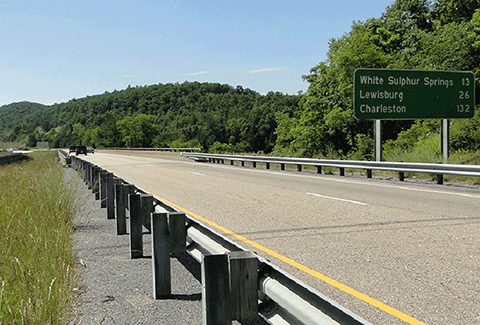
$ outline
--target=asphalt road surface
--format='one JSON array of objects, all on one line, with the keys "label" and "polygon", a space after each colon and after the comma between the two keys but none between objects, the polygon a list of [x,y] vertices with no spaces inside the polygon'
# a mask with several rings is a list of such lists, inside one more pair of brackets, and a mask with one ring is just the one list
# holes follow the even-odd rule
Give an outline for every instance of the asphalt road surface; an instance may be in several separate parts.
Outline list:
[{"label": "asphalt road surface", "polygon": [[[362,317],[375,324],[480,324],[480,189],[472,187],[418,184],[362,178],[276,170],[194,162],[175,153],[114,151],[99,151],[84,158],[94,163],[135,185],[190,212],[192,216],[206,219],[237,234],[229,237],[246,248],[252,250]],[[243,238],[254,243],[247,243]]]}]

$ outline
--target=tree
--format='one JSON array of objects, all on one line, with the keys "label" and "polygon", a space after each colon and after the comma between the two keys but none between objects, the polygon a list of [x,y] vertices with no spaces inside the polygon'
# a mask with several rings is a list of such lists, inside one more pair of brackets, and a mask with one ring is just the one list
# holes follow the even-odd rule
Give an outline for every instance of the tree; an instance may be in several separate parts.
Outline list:
[{"label": "tree", "polygon": [[151,147],[153,141],[158,134],[158,131],[155,123],[156,117],[152,115],[138,114],[137,116],[133,117],[128,116],[121,120],[117,122],[117,126],[120,133],[123,141],[127,147],[131,148],[140,147]]},{"label": "tree", "polygon": [[438,0],[434,6],[434,9],[432,13],[433,19],[440,21],[442,24],[467,22],[471,21],[472,17],[475,12],[480,6],[480,0]]}]

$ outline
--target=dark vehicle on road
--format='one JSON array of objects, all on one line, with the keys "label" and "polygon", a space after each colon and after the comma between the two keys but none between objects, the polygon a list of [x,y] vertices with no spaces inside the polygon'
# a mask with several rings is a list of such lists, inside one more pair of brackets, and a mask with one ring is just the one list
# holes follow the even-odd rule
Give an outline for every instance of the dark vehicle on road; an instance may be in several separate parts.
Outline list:
[{"label": "dark vehicle on road", "polygon": [[69,149],[69,153],[73,153],[71,152],[75,153],[76,152],[76,148],[78,147],[74,146],[70,146]]},{"label": "dark vehicle on road", "polygon": [[78,146],[76,146],[76,155],[83,154],[87,155],[87,150],[86,146],[82,145]]}]

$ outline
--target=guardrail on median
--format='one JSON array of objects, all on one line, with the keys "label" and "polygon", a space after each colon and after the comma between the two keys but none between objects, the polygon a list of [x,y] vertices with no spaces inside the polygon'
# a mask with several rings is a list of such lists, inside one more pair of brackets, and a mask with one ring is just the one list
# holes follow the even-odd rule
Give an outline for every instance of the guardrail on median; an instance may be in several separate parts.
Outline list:
[{"label": "guardrail on median", "polygon": [[171,294],[170,255],[174,253],[187,252],[201,264],[202,274],[202,286],[203,324],[231,324],[232,320],[252,319],[260,316],[271,324],[323,324],[366,325],[370,323],[285,272],[274,265],[231,241],[182,212],[107,171],[78,157],[72,156],[72,167],[78,171],[107,212],[107,219],[116,219],[117,235],[127,234],[126,211],[129,211],[130,232],[129,230],[131,258],[143,257],[143,227],[147,228],[152,235],[153,290],[155,299],[169,298]]},{"label": "guardrail on median", "polygon": [[202,150],[199,148],[131,148],[120,147],[116,148],[100,148],[98,149],[107,150],[122,150],[141,151],[164,151],[183,152],[199,152]]},{"label": "guardrail on median", "polygon": [[66,166],[70,166],[71,162],[71,158],[69,155],[68,150],[62,149],[58,149],[58,156],[61,163]]},{"label": "guardrail on median", "polygon": [[4,153],[0,154],[0,166],[10,164],[16,162],[26,161],[30,159],[29,157],[24,155],[21,153]]},{"label": "guardrail on median", "polygon": [[296,165],[298,171],[302,171],[302,166],[315,166],[319,175],[322,171],[322,167],[328,167],[339,168],[339,172],[340,176],[345,176],[345,168],[366,170],[367,178],[372,178],[372,170],[378,170],[398,172],[400,181],[404,181],[404,173],[408,172],[417,173],[425,173],[437,175],[437,184],[443,184],[443,175],[452,175],[480,177],[480,166],[476,165],[465,165],[422,163],[392,162],[362,161],[335,160],[323,159],[296,158],[280,157],[256,156],[228,155],[197,153],[192,153],[182,152],[181,155],[187,157],[200,161],[222,163],[226,160],[231,162],[232,166],[236,160],[244,167],[244,162],[250,162],[255,169],[257,163],[266,163],[266,169],[270,169],[270,163],[279,164],[281,169],[284,170],[286,164]]}]

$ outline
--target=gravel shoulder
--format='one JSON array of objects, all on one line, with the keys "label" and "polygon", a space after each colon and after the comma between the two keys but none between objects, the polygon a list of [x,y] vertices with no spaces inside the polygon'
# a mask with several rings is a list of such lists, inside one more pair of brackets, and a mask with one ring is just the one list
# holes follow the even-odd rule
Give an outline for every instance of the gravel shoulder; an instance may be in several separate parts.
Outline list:
[{"label": "gravel shoulder", "polygon": [[200,270],[196,262],[185,254],[171,259],[172,282],[172,299],[158,300],[153,299],[152,278],[151,247],[150,236],[144,236],[144,259],[130,259],[129,235],[117,236],[115,220],[107,220],[106,209],[100,209],[100,201],[96,201],[92,193],[72,169],[65,169],[67,182],[76,188],[79,209],[74,222],[76,230],[72,238],[80,276],[79,286],[76,290],[75,312],[76,316],[71,324],[202,324],[201,283],[194,277],[199,275]]},{"label": "gravel shoulder", "polygon": [[[74,222],[75,231],[72,237],[72,243],[77,262],[78,275],[80,276],[79,285],[75,290],[74,312],[75,316],[69,325],[98,324],[102,325],[119,324],[156,324],[189,325],[202,324],[202,292],[200,264],[187,253],[177,254],[170,259],[171,267],[172,295],[170,299],[154,300],[153,295],[153,288],[151,236],[145,232],[143,237],[144,249],[144,258],[130,259],[130,248],[129,235],[116,235],[116,220],[107,220],[107,210],[100,208],[100,203],[73,169],[65,168],[65,179],[69,186],[73,186],[76,192],[78,209]],[[234,321],[231,324],[256,325],[267,325],[265,321],[260,318],[256,320]]]}]

